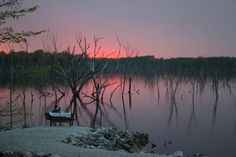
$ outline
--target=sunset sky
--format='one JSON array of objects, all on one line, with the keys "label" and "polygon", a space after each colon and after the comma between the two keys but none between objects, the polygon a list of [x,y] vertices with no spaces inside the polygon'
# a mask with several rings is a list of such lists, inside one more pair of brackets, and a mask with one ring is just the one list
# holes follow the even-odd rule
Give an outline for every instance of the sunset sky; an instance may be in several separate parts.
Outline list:
[{"label": "sunset sky", "polygon": [[[58,35],[59,42],[61,46],[60,49],[63,50],[69,45],[71,46],[75,45],[75,34],[79,32],[91,40],[94,35],[105,38],[101,42],[102,50],[107,53],[118,50],[117,37],[122,41],[131,45],[139,52],[138,56],[145,55],[153,55],[166,58],[175,57],[221,56],[236,56],[236,0],[68,0],[23,0],[24,6],[40,5],[40,7],[37,11],[22,18],[18,21],[9,21],[9,24],[14,26],[18,30],[34,30],[49,29]],[[42,48],[42,40],[46,39],[46,33],[29,41],[30,50],[38,49]]]}]

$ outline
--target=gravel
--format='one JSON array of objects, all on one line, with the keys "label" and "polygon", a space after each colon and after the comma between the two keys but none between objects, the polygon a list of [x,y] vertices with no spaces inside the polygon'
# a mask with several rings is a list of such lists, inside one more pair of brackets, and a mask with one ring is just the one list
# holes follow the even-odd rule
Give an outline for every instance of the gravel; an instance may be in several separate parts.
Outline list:
[{"label": "gravel", "polygon": [[92,149],[82,148],[75,146],[63,143],[62,140],[66,137],[72,134],[76,133],[80,133],[84,134],[90,130],[86,127],[64,127],[60,126],[50,127],[41,127],[35,127],[22,129],[18,129],[0,132],[0,150],[10,151],[37,152],[41,152],[53,154],[57,154],[61,156],[72,157],[130,157],[144,157],[142,156],[149,157],[179,157],[177,156],[183,157],[182,152],[179,151],[167,156],[167,155],[150,154],[138,153],[132,153],[132,154],[121,151],[109,151],[101,149]]}]

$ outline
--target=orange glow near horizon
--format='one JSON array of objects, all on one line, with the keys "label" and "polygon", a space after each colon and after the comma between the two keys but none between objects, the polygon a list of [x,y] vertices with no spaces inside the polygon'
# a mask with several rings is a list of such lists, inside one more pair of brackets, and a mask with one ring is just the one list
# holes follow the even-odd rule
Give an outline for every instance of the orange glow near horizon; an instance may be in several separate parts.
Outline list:
[{"label": "orange glow near horizon", "polygon": [[6,53],[10,52],[10,51],[14,49],[8,47],[4,45],[0,45],[0,51]]},{"label": "orange glow near horizon", "polygon": [[96,54],[95,53],[95,57],[93,53],[91,53],[90,52],[89,57],[94,58],[94,57],[97,58],[103,58],[116,59],[123,58],[126,56],[124,55],[125,53],[121,51],[122,52],[111,51],[113,50],[105,49],[107,50],[102,50],[102,51]]}]

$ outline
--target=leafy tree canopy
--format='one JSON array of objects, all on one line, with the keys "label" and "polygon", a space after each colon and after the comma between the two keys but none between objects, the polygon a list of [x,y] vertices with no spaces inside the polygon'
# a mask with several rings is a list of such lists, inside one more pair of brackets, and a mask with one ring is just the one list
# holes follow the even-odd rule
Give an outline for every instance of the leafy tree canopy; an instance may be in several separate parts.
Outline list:
[{"label": "leafy tree canopy", "polygon": [[22,8],[22,0],[0,0],[0,45],[9,42],[19,43],[22,42],[26,42],[26,38],[30,36],[34,36],[40,34],[45,31],[39,31],[35,32],[31,31],[23,31],[23,30],[20,32],[15,31],[14,28],[10,27],[5,27],[4,24],[6,24],[6,20],[9,19],[13,19],[17,20],[21,17],[26,15],[27,14],[35,11],[38,7],[39,6],[35,6],[28,8]]}]

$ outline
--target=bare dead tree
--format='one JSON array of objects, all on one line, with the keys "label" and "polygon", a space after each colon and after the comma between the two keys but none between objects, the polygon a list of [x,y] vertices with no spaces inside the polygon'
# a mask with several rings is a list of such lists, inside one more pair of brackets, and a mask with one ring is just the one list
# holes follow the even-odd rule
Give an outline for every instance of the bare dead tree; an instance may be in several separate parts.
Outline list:
[{"label": "bare dead tree", "polygon": [[114,94],[117,90],[119,88],[123,85],[121,84],[119,84],[119,85],[115,87],[113,91],[111,93],[110,98],[110,102],[111,106],[113,106],[112,99],[112,98]]},{"label": "bare dead tree", "polygon": [[214,95],[215,93],[215,98],[213,110],[212,115],[212,128],[213,130],[216,122],[216,118],[218,105],[219,93],[218,94],[219,82],[218,74],[217,70],[215,70],[214,77],[212,79],[212,88]]},{"label": "bare dead tree", "polygon": [[[25,64],[26,60],[25,56],[26,58],[25,54],[24,54],[22,63],[21,68],[22,73],[20,77],[19,78],[21,79],[19,79],[22,85],[22,93],[23,97],[22,102],[23,112],[23,116],[24,122],[23,127],[27,127],[27,118],[26,103],[26,96],[25,92],[26,90],[26,86],[24,81],[25,75],[24,77],[24,73],[26,73]],[[29,47],[28,39],[26,38],[24,42],[22,43],[20,43],[20,45],[25,52],[26,53],[28,53]]]},{"label": "bare dead tree", "polygon": [[[129,83],[128,87],[128,95],[129,107],[131,110],[132,106],[132,94],[131,90],[132,76],[130,71],[129,71],[131,67],[129,66],[131,66],[128,61],[128,59],[130,59],[137,51],[137,56],[138,54],[137,50],[134,49],[129,43],[125,43],[123,42],[121,46],[122,46],[125,52],[125,57],[126,59],[123,71],[123,76],[122,87],[122,91],[121,96],[123,108],[124,116],[124,121],[126,129],[127,131],[128,129],[128,123],[126,110],[125,99],[124,101],[125,90],[127,78],[128,78]],[[119,45],[120,45],[120,41],[118,40]]]},{"label": "bare dead tree", "polygon": [[42,44],[45,51],[47,52],[58,53],[60,49],[61,45],[59,42],[59,37],[58,33],[52,32],[48,32],[42,40]]},{"label": "bare dead tree", "polygon": [[132,80],[130,76],[129,79],[129,87],[128,91],[129,99],[129,106],[131,110],[132,104],[132,99],[131,92],[131,88]]},{"label": "bare dead tree", "polygon": [[[51,88],[53,91],[55,100],[50,104],[49,108],[53,108],[58,105],[62,99],[65,95],[65,93],[63,90],[62,91],[58,85],[56,75],[57,75],[55,72],[55,67],[56,69],[58,65],[53,64],[55,65],[43,65],[43,66],[46,70],[43,75],[44,75],[45,81]],[[43,38],[42,43],[44,50],[47,52],[54,53],[52,54],[58,53],[61,46],[59,43],[58,33],[52,32],[48,32],[45,38]],[[55,61],[56,59],[56,64],[59,64],[58,63],[56,57],[58,57],[54,55]],[[58,97],[58,92],[61,95],[59,96]],[[53,105],[54,107],[52,107]]]},{"label": "bare dead tree", "polygon": [[160,102],[160,91],[159,82],[160,82],[158,77],[156,82],[157,94],[157,104],[161,103]]},{"label": "bare dead tree", "polygon": [[[63,55],[65,62],[66,63],[62,63],[58,60],[56,60],[58,67],[59,65],[58,69],[54,69],[54,70],[58,76],[55,78],[62,81],[66,83],[68,86],[72,94],[72,96],[70,100],[70,105],[69,105],[72,110],[73,113],[77,120],[78,125],[79,124],[77,112],[77,107],[78,101],[82,100],[80,97],[80,93],[83,88],[83,87],[88,81],[91,77],[87,67],[87,56],[88,52],[87,52],[90,47],[90,45],[88,44],[86,39],[79,38],[78,37],[77,42],[81,51],[79,54],[75,54],[75,45],[72,50],[68,47],[69,48],[65,51],[64,51]],[[54,84],[54,88],[56,87]]]},{"label": "bare dead tree", "polygon": [[13,124],[13,109],[12,108],[13,102],[12,98],[13,100],[12,96],[13,98],[13,84],[12,86],[13,82],[13,69],[14,71],[13,66],[12,55],[11,57],[11,66],[10,70],[11,68],[10,73],[10,89],[9,87],[10,93],[10,98],[9,96],[10,102],[9,106],[10,108],[10,128],[12,128]]},{"label": "bare dead tree", "polygon": [[83,73],[85,73],[85,70],[79,71],[81,65],[83,61],[82,60],[82,56],[85,54],[80,54],[79,56],[75,57],[74,54],[74,48],[72,52],[68,51],[64,53],[66,53],[65,58],[67,64],[71,66],[69,67],[67,67],[59,62],[58,61],[59,69],[60,70],[56,70],[56,72],[59,76],[59,78],[57,79],[63,80],[69,87],[71,91],[72,95],[71,102],[70,100],[70,104],[71,108],[73,105],[73,112],[76,116],[78,114],[74,113],[76,112],[77,100],[77,95],[79,83],[82,81],[83,77]]},{"label": "bare dead tree", "polygon": [[[109,77],[104,77],[105,72],[108,64],[108,61],[99,60],[97,57],[104,57],[108,56],[101,52],[101,47],[98,43],[103,38],[98,38],[94,36],[93,41],[94,44],[92,52],[90,46],[90,45],[86,38],[81,35],[76,36],[76,41],[80,51],[75,53],[76,49],[75,45],[71,50],[69,46],[68,49],[59,55],[64,59],[60,60],[56,58],[56,68],[52,68],[56,75],[45,75],[47,82],[51,85],[54,92],[55,98],[55,103],[62,97],[58,98],[57,92],[59,92],[63,95],[64,92],[60,91],[60,89],[56,84],[57,80],[64,82],[69,88],[72,94],[70,101],[69,110],[70,108],[77,121],[79,125],[78,114],[78,101],[83,108],[85,104],[80,96],[82,96],[91,98],[92,102],[96,102],[96,111],[92,119],[93,124],[90,125],[95,127],[95,120],[99,112],[101,118],[101,111],[100,104],[104,94],[107,87],[114,83],[109,83]],[[92,83],[94,90],[90,95],[82,93],[84,87],[88,82]],[[45,47],[50,47],[50,45],[54,45],[54,50],[56,50],[56,38],[51,38],[50,42],[54,44],[47,44],[44,42]]]},{"label": "bare dead tree", "polygon": [[[108,87],[116,83],[117,82],[109,82],[109,78],[115,71],[115,69],[107,75],[108,74],[105,75],[107,67],[108,67],[108,62],[107,60],[99,59],[97,58],[105,58],[109,56],[110,54],[105,55],[105,54],[101,52],[101,46],[99,46],[99,41],[103,39],[104,38],[99,38],[95,36],[93,38],[93,49],[90,53],[89,50],[90,46],[87,41],[86,38],[81,37],[83,36],[78,36],[77,40],[77,44],[79,45],[80,50],[86,54],[85,57],[89,58],[88,59],[86,63],[88,68],[90,77],[89,78],[91,81],[93,89],[94,89],[91,94],[84,94],[85,97],[90,98],[91,98],[91,102],[95,102],[95,112],[93,117],[91,121],[91,127],[95,127],[98,115],[100,112],[100,119],[99,123],[101,124],[102,116],[104,116],[104,112],[105,108],[102,109],[104,103],[103,100],[104,94],[107,88]],[[81,87],[79,91],[80,93],[81,89]],[[79,96],[80,94],[76,95]]]},{"label": "bare dead tree", "polygon": [[[125,52],[126,61],[124,66],[123,73],[123,80],[122,93],[122,97],[125,97],[124,96],[126,83],[127,77],[128,79],[128,84],[129,82],[128,88],[129,104],[130,110],[132,106],[132,93],[131,91],[132,87],[131,89],[132,79],[132,75],[130,69],[131,69],[131,65],[129,63],[128,59],[132,58],[134,55],[134,54],[138,55],[138,50],[134,49],[129,43],[124,43],[123,41],[122,46]],[[123,99],[125,98],[123,98],[121,98]]]}]

